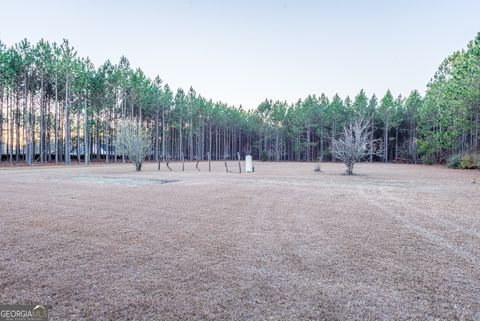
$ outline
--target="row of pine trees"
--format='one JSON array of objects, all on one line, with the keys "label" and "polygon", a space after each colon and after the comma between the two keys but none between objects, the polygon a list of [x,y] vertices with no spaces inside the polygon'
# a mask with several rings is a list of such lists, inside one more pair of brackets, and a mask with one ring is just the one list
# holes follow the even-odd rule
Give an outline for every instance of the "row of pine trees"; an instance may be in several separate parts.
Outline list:
[{"label": "row of pine trees", "polygon": [[108,61],[96,68],[88,58],[78,57],[74,48],[65,40],[60,44],[43,41],[33,44],[25,40],[10,47],[0,44],[0,161],[12,164],[24,163],[29,164],[88,162],[93,161],[114,162],[125,161],[125,156],[118,154],[115,148],[116,133],[126,119],[134,117],[150,130],[151,144],[150,160],[203,160],[209,158],[216,160],[232,157],[239,151],[241,155],[252,154],[254,159],[311,161],[319,159],[330,160],[329,146],[332,140],[340,136],[346,123],[360,117],[370,124],[372,140],[381,139],[384,148],[381,156],[370,155],[370,161],[441,162],[454,153],[480,150],[480,33],[464,50],[454,53],[443,62],[428,85],[424,97],[415,89],[407,97],[395,96],[388,90],[383,96],[367,96],[362,89],[355,97],[311,95],[292,104],[280,101],[266,100],[253,110],[212,101],[196,93],[194,89],[173,91],[158,77],[150,79],[139,69],[132,68],[124,56],[116,65]]}]

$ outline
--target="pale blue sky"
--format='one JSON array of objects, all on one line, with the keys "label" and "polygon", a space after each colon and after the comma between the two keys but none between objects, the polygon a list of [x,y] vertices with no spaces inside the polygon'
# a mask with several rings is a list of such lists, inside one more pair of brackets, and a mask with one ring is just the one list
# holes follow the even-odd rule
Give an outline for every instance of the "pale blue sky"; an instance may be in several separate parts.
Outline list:
[{"label": "pale blue sky", "polygon": [[352,1],[202,1],[196,0],[182,1],[0,1],[0,38],[7,46],[26,38],[35,43],[39,38],[59,42],[66,37],[82,56],[89,56],[97,66],[108,58],[116,63],[121,55],[127,56],[134,67],[141,67],[147,75],[153,77],[157,74],[174,88],[192,86],[205,97],[251,108],[266,98],[294,101],[311,93],[332,95],[336,93],[354,96],[362,87],[369,95],[374,92],[381,96],[389,88],[396,94],[407,94],[414,88],[424,91],[426,84],[442,60],[452,52],[462,48],[480,31],[480,1],[467,0],[447,1]]}]

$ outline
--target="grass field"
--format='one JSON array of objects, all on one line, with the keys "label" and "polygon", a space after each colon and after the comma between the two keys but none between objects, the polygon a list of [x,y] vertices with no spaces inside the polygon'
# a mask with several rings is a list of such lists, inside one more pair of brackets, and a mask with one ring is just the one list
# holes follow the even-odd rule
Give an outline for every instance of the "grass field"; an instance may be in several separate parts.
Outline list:
[{"label": "grass field", "polygon": [[[353,176],[342,175],[345,169],[343,164],[322,164],[322,173],[313,173],[313,163],[255,163],[256,172],[251,174],[225,173],[222,162],[213,163],[213,172],[209,173],[204,162],[199,173],[190,162],[183,173],[179,163],[172,164],[174,172],[156,172],[156,164],[146,164],[140,174],[130,164],[62,167],[0,168],[0,303],[43,303],[49,307],[51,320],[480,320],[480,184],[472,184],[472,178],[480,176],[480,171],[464,171],[416,165],[359,164]],[[230,170],[238,170],[236,163],[230,162]]]}]

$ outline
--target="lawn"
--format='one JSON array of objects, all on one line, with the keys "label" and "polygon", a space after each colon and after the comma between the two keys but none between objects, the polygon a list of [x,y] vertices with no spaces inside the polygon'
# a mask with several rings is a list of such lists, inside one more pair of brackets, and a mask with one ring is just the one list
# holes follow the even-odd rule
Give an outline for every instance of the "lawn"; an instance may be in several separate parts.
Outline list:
[{"label": "lawn", "polygon": [[[480,320],[480,184],[471,184],[480,171],[462,171],[433,166],[390,164],[358,164],[354,176],[344,175],[344,164],[323,163],[321,173],[314,172],[314,163],[255,163],[255,173],[225,173],[223,162],[213,162],[211,174],[206,163],[200,163],[200,173],[193,163],[186,163],[186,172],[181,172],[181,163],[171,163],[172,171],[156,171],[156,164],[145,164],[142,172],[135,172],[133,166],[120,164],[64,167],[0,168],[0,303],[43,303],[48,306],[51,320],[443,320]],[[229,168],[238,172],[237,164],[231,161]]]}]

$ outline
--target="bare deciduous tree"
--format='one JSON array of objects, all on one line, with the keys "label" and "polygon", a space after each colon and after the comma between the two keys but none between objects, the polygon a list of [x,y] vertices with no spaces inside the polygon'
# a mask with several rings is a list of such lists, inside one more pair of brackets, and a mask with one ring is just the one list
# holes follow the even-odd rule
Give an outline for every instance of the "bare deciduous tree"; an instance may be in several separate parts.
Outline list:
[{"label": "bare deciduous tree", "polygon": [[370,155],[379,155],[380,151],[379,146],[380,140],[371,140],[369,129],[369,123],[362,118],[360,118],[351,123],[345,125],[342,139],[333,139],[330,151],[334,157],[343,161],[347,167],[347,174],[352,176],[353,172],[354,164],[360,161]]},{"label": "bare deciduous tree", "polygon": [[118,132],[117,143],[116,143],[119,153],[126,155],[131,162],[134,163],[137,171],[141,171],[142,164],[150,149],[150,135],[147,129],[141,126],[141,125],[136,119],[130,118],[132,119],[127,119]]}]

